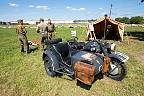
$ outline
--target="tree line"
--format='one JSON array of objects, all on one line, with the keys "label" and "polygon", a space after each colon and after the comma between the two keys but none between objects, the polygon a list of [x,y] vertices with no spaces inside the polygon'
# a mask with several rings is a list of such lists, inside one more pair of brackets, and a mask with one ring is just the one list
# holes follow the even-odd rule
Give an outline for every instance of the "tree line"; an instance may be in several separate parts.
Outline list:
[{"label": "tree line", "polygon": [[140,16],[136,16],[134,17],[130,17],[132,18],[126,17],[121,17],[115,18],[115,20],[126,24],[144,24],[144,17]]}]

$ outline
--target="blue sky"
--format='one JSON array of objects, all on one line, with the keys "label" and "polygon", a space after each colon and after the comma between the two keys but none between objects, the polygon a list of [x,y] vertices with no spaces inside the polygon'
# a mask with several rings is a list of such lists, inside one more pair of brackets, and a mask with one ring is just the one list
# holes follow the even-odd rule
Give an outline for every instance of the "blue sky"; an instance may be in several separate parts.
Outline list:
[{"label": "blue sky", "polygon": [[61,20],[68,19],[66,20],[85,19],[93,19],[102,17],[105,13],[109,14],[110,5],[113,4],[112,12],[112,16],[113,18],[127,16],[129,17],[134,16],[141,15],[139,16],[144,16],[144,3],[139,4],[141,0],[0,0],[0,20],[6,20],[8,21],[20,19],[30,20],[33,19],[35,20],[41,18],[48,18]]}]

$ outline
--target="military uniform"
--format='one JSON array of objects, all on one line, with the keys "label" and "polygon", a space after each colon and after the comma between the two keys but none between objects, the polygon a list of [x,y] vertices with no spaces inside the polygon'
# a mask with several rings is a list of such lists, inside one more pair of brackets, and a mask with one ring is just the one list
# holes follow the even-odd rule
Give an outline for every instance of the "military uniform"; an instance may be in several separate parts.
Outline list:
[{"label": "military uniform", "polygon": [[47,24],[48,30],[48,36],[50,41],[52,38],[54,38],[55,34],[54,35],[55,28],[54,24],[50,23]]},{"label": "military uniform", "polygon": [[37,27],[37,32],[40,33],[41,37],[41,44],[44,49],[44,43],[48,38],[48,30],[47,25],[43,22],[42,22],[38,24]]},{"label": "military uniform", "polygon": [[18,33],[18,38],[20,42],[21,50],[21,52],[26,52],[24,51],[28,52],[29,50],[29,46],[26,34],[25,27],[21,24],[19,24],[16,29],[17,35]]}]

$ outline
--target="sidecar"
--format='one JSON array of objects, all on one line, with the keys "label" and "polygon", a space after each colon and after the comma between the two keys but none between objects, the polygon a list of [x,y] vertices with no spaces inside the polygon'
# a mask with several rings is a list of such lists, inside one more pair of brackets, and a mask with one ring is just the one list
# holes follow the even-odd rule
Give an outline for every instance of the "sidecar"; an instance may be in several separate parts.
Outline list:
[{"label": "sidecar", "polygon": [[[65,74],[74,77],[78,80],[81,81],[86,84],[91,85],[93,81],[95,76],[101,73],[102,73],[103,70],[101,69],[105,69],[103,65],[104,65],[104,58],[96,55],[95,54],[84,51],[78,50],[74,50],[70,47],[68,42],[62,42],[62,39],[55,39],[47,42],[47,47],[43,53],[43,57],[44,65],[46,71],[48,75],[52,76],[52,77],[57,75],[60,74]],[[108,70],[108,67],[107,68]]]}]

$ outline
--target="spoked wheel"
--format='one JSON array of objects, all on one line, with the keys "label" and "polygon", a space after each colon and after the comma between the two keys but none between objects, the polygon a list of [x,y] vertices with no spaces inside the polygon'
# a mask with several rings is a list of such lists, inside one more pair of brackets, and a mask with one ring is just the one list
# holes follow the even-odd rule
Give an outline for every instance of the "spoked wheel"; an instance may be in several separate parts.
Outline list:
[{"label": "spoked wheel", "polygon": [[54,65],[53,67],[54,63],[53,65],[54,62],[51,57],[47,56],[44,58],[44,66],[46,71],[48,75],[52,76],[52,77],[56,75],[56,72],[54,72]]},{"label": "spoked wheel", "polygon": [[112,79],[119,81],[123,80],[125,77],[127,73],[127,69],[126,65],[122,62],[119,61],[119,60],[112,58],[111,57],[110,69],[107,76],[111,78]]}]

